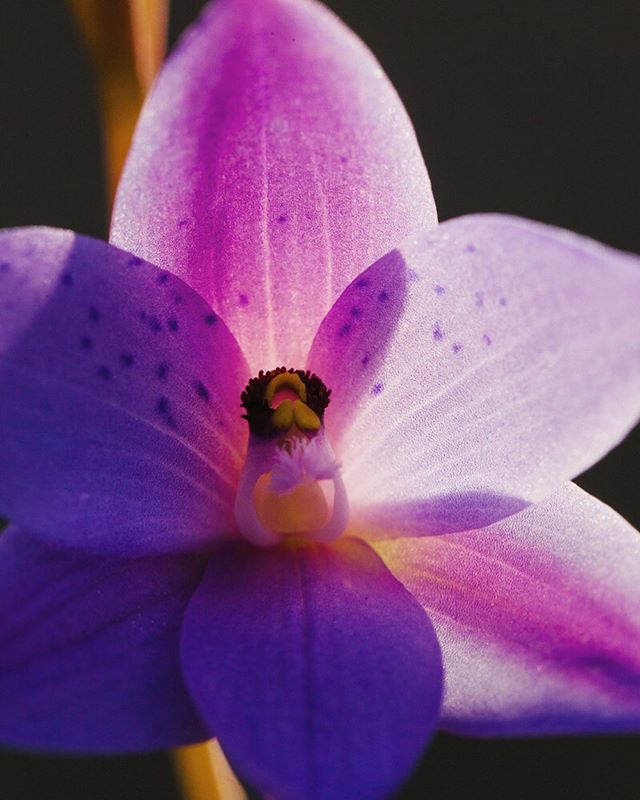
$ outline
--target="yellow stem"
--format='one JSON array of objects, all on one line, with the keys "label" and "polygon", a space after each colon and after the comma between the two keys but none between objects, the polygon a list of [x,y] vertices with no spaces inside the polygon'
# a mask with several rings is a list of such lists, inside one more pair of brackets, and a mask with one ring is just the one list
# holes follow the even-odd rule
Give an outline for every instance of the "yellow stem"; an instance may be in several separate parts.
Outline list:
[{"label": "yellow stem", "polygon": [[233,773],[216,739],[204,743],[180,748],[173,751],[174,764],[184,800],[247,800],[247,795]]},{"label": "yellow stem", "polygon": [[165,53],[168,21],[168,0],[88,0],[68,0],[95,66],[102,114],[108,201],[110,207],[131,140],[142,102]]}]

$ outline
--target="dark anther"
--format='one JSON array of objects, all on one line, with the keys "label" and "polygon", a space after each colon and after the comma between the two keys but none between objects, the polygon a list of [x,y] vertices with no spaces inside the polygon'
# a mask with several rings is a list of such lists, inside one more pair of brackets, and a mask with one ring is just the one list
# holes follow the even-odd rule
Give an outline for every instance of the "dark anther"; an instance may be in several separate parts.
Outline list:
[{"label": "dark anther", "polygon": [[247,420],[252,431],[265,436],[275,433],[270,420],[275,410],[269,406],[265,398],[265,392],[268,385],[275,376],[288,372],[297,375],[305,386],[307,396],[306,405],[315,412],[318,417],[323,420],[324,412],[330,401],[331,390],[327,388],[320,378],[309,371],[289,369],[283,366],[266,372],[261,370],[256,377],[250,379],[245,389],[241,395],[241,405],[247,412],[241,416]]}]

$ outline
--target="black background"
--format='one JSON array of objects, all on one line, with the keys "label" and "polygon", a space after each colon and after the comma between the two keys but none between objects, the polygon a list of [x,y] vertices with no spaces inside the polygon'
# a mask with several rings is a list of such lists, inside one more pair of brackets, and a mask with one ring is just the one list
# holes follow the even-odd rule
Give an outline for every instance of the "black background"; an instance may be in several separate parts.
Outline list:
[{"label": "black background", "polygon": [[[430,170],[441,219],[477,211],[498,211],[518,214],[576,230],[620,248],[640,252],[640,169],[638,81],[640,74],[640,7],[637,3],[513,2],[385,0],[332,0],[328,4],[371,46],[399,91],[413,119]],[[105,237],[106,221],[97,113],[88,64],[62,0],[4,0],[0,3],[2,120],[0,132],[0,225],[47,224]],[[640,762],[640,737],[484,741],[438,736],[403,798],[611,798],[617,800],[639,797],[637,766]],[[59,759],[0,753],[0,796],[5,800],[178,800],[169,762],[163,754],[119,759]],[[638,430],[623,444],[578,481],[640,527],[637,471],[640,434]],[[195,17],[202,1],[173,0],[171,40]]]}]

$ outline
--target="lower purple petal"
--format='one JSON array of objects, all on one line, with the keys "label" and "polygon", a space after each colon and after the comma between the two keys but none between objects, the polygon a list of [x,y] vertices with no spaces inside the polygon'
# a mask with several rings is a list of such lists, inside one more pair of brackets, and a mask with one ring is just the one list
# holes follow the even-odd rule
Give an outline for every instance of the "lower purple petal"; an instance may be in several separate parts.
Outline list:
[{"label": "lower purple petal", "polygon": [[213,557],[205,577],[188,608],[183,631],[182,650],[186,679],[200,710],[238,770],[260,790],[283,800],[306,798],[375,798],[387,796],[406,778],[437,723],[442,679],[439,649],[431,623],[419,605],[391,575],[367,544],[348,538],[332,545],[257,549],[247,545],[229,545]]},{"label": "lower purple petal", "polygon": [[640,730],[640,534],[609,508],[570,483],[549,499],[485,529],[441,536],[380,542],[376,548],[394,574],[405,584],[432,617],[442,646],[446,680],[443,719],[444,729],[465,734],[498,735]]},{"label": "lower purple petal", "polygon": [[100,557],[49,548],[11,526],[0,539],[0,744],[11,746],[63,752],[115,752],[159,749],[206,739],[210,735],[193,708],[183,682],[179,661],[179,630],[184,611],[207,563],[202,556],[187,556],[122,559]]}]

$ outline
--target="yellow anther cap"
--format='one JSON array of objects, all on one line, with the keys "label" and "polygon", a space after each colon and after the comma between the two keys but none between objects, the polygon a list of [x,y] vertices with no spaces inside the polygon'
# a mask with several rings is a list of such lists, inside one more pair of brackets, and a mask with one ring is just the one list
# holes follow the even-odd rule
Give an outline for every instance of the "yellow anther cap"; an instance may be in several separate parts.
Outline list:
[{"label": "yellow anther cap", "polygon": [[[290,400],[286,398],[274,411],[272,421],[274,427],[279,430],[287,431],[292,427],[294,420],[294,406]],[[296,400],[296,404],[300,402]]]},{"label": "yellow anther cap", "polygon": [[296,393],[304,403],[307,399],[307,393],[305,385],[297,373],[284,372],[277,375],[270,381],[265,390],[264,397],[270,406],[274,397],[277,392],[283,389],[289,389]]},{"label": "yellow anther cap", "polygon": [[318,431],[321,427],[321,421],[317,414],[299,399],[293,403],[292,408],[293,416],[299,429],[303,431]]}]

